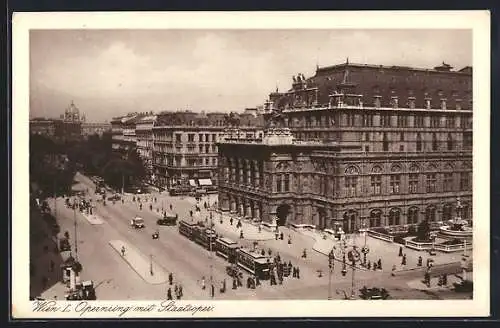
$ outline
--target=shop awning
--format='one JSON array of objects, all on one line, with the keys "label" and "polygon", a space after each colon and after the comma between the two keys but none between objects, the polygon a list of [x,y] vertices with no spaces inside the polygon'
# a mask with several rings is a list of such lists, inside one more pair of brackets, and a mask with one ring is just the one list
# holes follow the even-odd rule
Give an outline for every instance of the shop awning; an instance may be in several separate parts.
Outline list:
[{"label": "shop awning", "polygon": [[198,181],[200,186],[211,186],[212,184],[212,183],[211,179],[199,179]]},{"label": "shop awning", "polygon": [[197,186],[194,179],[190,179],[189,181],[189,185],[195,187]]}]

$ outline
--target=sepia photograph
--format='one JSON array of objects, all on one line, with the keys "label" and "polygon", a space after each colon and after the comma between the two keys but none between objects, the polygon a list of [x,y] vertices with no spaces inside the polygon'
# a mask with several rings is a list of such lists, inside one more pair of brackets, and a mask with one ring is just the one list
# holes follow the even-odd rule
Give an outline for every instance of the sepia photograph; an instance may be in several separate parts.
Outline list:
[{"label": "sepia photograph", "polygon": [[24,315],[36,317],[70,313],[78,317],[100,315],[167,315],[182,308],[187,316],[223,316],[221,303],[230,316],[284,316],[284,309],[274,311],[265,301],[280,301],[301,312],[289,315],[343,316],[329,304],[341,304],[353,308],[344,315],[362,315],[360,307],[384,309],[384,316],[400,315],[396,307],[411,299],[426,308],[462,315],[463,309],[478,310],[467,302],[479,301],[486,316],[489,290],[488,180],[489,104],[489,38],[479,53],[477,25],[489,27],[488,12],[464,12],[462,20],[451,14],[440,20],[394,13],[390,26],[382,14],[364,17],[354,13],[335,13],[341,22],[356,17],[358,25],[322,24],[326,17],[303,13],[302,19],[316,21],[310,27],[278,15],[280,26],[243,18],[238,25],[216,24],[224,17],[234,24],[238,16],[210,14],[199,25],[174,24],[182,19],[171,17],[170,24],[139,26],[140,19],[126,28],[126,16],[115,25],[105,26],[104,16],[92,18],[68,14],[59,25],[28,15],[22,35],[13,34],[13,41],[23,38],[23,55],[14,59],[13,81],[22,75],[23,91],[14,95],[14,140],[24,138],[14,156],[12,181],[24,181],[24,187],[13,187],[13,228],[13,269],[24,273],[12,276],[12,285],[24,285],[14,305]]}]

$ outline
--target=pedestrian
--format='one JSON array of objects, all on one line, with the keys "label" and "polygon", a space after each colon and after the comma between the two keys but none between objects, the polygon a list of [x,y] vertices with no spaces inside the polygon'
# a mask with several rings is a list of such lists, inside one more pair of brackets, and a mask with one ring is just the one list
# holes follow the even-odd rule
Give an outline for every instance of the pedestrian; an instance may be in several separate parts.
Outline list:
[{"label": "pedestrian", "polygon": [[213,298],[215,295],[215,288],[213,284],[211,286],[211,297]]},{"label": "pedestrian", "polygon": [[402,265],[405,266],[407,262],[407,258],[405,253],[402,258]]},{"label": "pedestrian", "polygon": [[124,199],[122,197],[121,201],[123,205],[124,203]]},{"label": "pedestrian", "polygon": [[272,251],[269,247],[268,251],[268,255],[271,256],[272,255]]},{"label": "pedestrian", "polygon": [[224,277],[222,284],[221,293],[225,293],[226,289],[226,280]]},{"label": "pedestrian", "polygon": [[398,256],[400,257],[403,256],[403,249],[401,245],[399,248],[399,252]]},{"label": "pedestrian", "polygon": [[278,240],[279,234],[277,230],[275,233],[275,240]]},{"label": "pedestrian", "polygon": [[202,283],[201,281],[202,286],[202,290],[205,290],[206,289],[205,278],[203,275],[202,279]]},{"label": "pedestrian", "polygon": [[417,266],[420,267],[422,266],[422,262],[423,260],[421,256],[420,257],[419,255],[418,260]]},{"label": "pedestrian", "polygon": [[291,237],[292,236],[288,235],[288,244],[292,244]]},{"label": "pedestrian", "polygon": [[307,258],[307,253],[305,247],[303,250],[302,258]]},{"label": "pedestrian", "polygon": [[297,267],[297,271],[296,275],[297,273],[297,278],[300,279],[300,269],[301,268]]},{"label": "pedestrian", "polygon": [[382,270],[382,263],[381,259],[379,259],[377,264],[377,268],[380,270]]},{"label": "pedestrian", "polygon": [[373,271],[376,271],[377,269],[377,262],[374,262],[373,265]]},{"label": "pedestrian", "polygon": [[123,257],[125,254],[125,246],[122,246],[121,249],[121,253]]},{"label": "pedestrian", "polygon": [[264,256],[265,256],[265,251],[263,248],[261,251],[261,255]]},{"label": "pedestrian", "polygon": [[173,281],[173,274],[171,273],[170,272],[168,277],[169,281],[169,284],[172,285]]},{"label": "pedestrian", "polygon": [[243,239],[244,237],[243,230],[241,230],[240,233],[240,239]]},{"label": "pedestrian", "polygon": [[151,203],[149,207],[152,212],[153,208],[153,207]]},{"label": "pedestrian", "polygon": [[181,283],[179,283],[179,287],[178,288],[180,297],[183,297],[183,287]]},{"label": "pedestrian", "polygon": [[142,203],[139,204],[139,209],[142,210]]},{"label": "pedestrian", "polygon": [[430,287],[430,273],[428,272],[426,272],[424,276],[424,283],[428,286],[426,287]]},{"label": "pedestrian", "polygon": [[447,274],[445,274],[447,273],[443,274],[443,285],[446,286],[447,286]]},{"label": "pedestrian", "polygon": [[193,215],[193,211],[191,209],[190,211],[190,217],[194,216]]},{"label": "pedestrian", "polygon": [[167,300],[172,300],[172,292],[170,286],[167,291]]},{"label": "pedestrian", "polygon": [[137,201],[136,200],[136,197],[134,195],[133,197],[133,202]]},{"label": "pedestrian", "polygon": [[173,208],[172,204],[169,205],[171,211]]},{"label": "pedestrian", "polygon": [[232,227],[233,223],[233,218],[231,217],[229,221],[230,221],[230,224]]},{"label": "pedestrian", "polygon": [[233,280],[232,289],[237,289],[237,283],[235,278],[233,276]]},{"label": "pedestrian", "polygon": [[174,287],[174,291],[176,295],[178,295],[178,291],[179,289],[177,284],[175,284]]},{"label": "pedestrian", "polygon": [[367,269],[370,270],[371,270],[371,261],[368,261],[367,265]]}]

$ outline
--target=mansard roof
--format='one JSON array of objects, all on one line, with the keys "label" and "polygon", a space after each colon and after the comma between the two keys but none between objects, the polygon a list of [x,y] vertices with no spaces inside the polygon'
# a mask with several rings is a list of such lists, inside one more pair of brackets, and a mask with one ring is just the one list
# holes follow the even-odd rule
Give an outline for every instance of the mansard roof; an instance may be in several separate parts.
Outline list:
[{"label": "mansard roof", "polygon": [[300,73],[296,80],[294,75],[292,87],[286,92],[282,93],[274,92],[270,94],[270,99],[279,107],[283,107],[292,102],[294,97],[300,93],[318,93],[318,105],[328,105],[331,93],[348,91],[348,93],[362,95],[363,104],[373,104],[374,96],[379,96],[381,100],[381,106],[390,106],[391,97],[398,97],[404,102],[410,97],[415,98],[416,107],[425,107],[425,98],[431,99],[432,107],[439,107],[441,99],[446,99],[452,107],[454,101],[461,101],[463,109],[468,109],[472,95],[472,67],[467,66],[457,71],[452,70],[451,65],[445,63],[432,69],[417,68],[401,66],[391,66],[348,63],[317,68],[314,76],[306,78]]}]

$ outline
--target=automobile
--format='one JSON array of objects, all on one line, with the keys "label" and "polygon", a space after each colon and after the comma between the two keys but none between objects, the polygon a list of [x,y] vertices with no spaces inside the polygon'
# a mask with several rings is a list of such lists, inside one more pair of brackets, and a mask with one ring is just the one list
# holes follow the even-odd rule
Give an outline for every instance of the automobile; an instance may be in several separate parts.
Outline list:
[{"label": "automobile", "polygon": [[390,296],[386,289],[384,288],[379,288],[375,287],[371,288],[367,288],[365,285],[363,288],[359,290],[361,294],[360,296],[362,299],[369,300],[385,300],[389,298]]},{"label": "automobile", "polygon": [[71,249],[71,246],[68,239],[66,238],[62,238],[64,239],[60,239],[59,244],[59,248],[61,252],[68,251],[72,250]]},{"label": "automobile", "polygon": [[144,219],[140,217],[136,217],[132,219],[130,223],[132,227],[137,229],[141,229],[145,227],[144,220]]},{"label": "automobile", "polygon": [[118,201],[122,198],[118,195],[116,194],[107,198],[109,199],[107,200],[114,201]]},{"label": "automobile", "polygon": [[95,291],[94,284],[92,280],[88,280],[90,281],[84,281],[82,284],[82,294],[84,300],[96,300],[96,296]]},{"label": "automobile", "polygon": [[177,217],[178,216],[173,216],[167,215],[157,220],[157,225],[162,225],[171,226],[176,225]]}]

